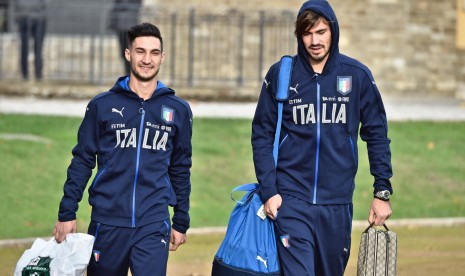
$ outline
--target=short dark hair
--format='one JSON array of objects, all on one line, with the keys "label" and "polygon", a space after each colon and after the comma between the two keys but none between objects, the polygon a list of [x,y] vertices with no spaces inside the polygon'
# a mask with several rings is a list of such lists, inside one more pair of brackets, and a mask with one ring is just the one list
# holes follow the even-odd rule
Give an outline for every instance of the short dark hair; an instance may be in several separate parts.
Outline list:
[{"label": "short dark hair", "polygon": [[127,32],[129,46],[131,46],[134,40],[138,37],[151,36],[155,37],[159,39],[161,44],[161,49],[163,52],[163,42],[160,30],[154,25],[150,23],[143,23],[132,26]]},{"label": "short dark hair", "polygon": [[322,20],[325,22],[329,23],[322,15],[318,13],[311,10],[304,10],[298,17],[295,23],[295,31],[294,33],[297,38],[301,38],[304,33],[308,30],[312,28],[316,25]]}]

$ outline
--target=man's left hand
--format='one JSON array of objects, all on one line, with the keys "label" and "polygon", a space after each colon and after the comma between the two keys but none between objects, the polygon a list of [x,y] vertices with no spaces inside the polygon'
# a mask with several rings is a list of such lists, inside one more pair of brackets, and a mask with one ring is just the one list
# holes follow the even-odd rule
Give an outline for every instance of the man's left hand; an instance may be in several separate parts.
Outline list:
[{"label": "man's left hand", "polygon": [[169,250],[172,251],[176,251],[178,247],[182,244],[188,243],[187,242],[187,235],[179,232],[173,229],[171,229],[170,245]]}]

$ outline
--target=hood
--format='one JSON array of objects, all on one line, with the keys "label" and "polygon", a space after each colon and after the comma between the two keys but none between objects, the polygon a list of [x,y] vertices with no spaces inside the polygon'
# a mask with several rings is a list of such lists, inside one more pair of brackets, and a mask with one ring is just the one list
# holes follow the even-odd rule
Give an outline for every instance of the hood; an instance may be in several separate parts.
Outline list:
[{"label": "hood", "polygon": [[[338,21],[334,12],[328,1],[324,0],[310,0],[305,2],[304,2],[298,13],[297,18],[303,12],[307,10],[311,10],[320,14],[330,23],[331,32],[332,36],[332,40],[329,57],[327,61],[323,70],[323,73],[331,69],[334,65],[338,55],[339,51],[339,28]],[[314,72],[310,65],[308,61],[308,53],[305,47],[301,38],[297,38],[298,44],[298,55],[307,70]]]},{"label": "hood", "polygon": [[[118,78],[118,79],[115,84],[110,90],[119,93],[121,93],[127,96],[134,98],[140,99],[140,97],[134,92],[129,88],[129,76],[125,76]],[[155,91],[152,96],[151,99],[167,94],[175,94],[175,91],[168,87],[160,81],[158,81],[157,84]]]}]

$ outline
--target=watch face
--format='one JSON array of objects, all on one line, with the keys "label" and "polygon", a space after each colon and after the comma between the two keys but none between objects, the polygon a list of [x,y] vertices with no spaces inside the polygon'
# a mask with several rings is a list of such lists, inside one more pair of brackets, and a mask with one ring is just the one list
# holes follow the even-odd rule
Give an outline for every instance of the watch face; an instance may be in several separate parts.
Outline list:
[{"label": "watch face", "polygon": [[386,190],[384,191],[380,191],[376,193],[376,197],[383,199],[387,199],[386,200],[390,198],[390,192]]}]

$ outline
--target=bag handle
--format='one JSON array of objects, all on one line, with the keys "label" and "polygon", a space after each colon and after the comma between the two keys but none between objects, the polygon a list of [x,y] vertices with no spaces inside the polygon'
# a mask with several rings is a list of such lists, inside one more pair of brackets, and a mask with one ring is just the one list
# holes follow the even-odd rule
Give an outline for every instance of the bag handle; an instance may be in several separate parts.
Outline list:
[{"label": "bag handle", "polygon": [[[366,233],[369,229],[374,227],[374,223],[375,222],[371,223],[370,224],[363,232]],[[383,227],[387,230],[385,231],[390,231],[385,223],[384,225],[383,223]]]},{"label": "bag handle", "polygon": [[[383,226],[386,230],[387,231],[382,231],[385,233],[386,239],[389,243],[391,241],[390,237],[388,233],[390,231],[386,224],[384,222]],[[374,222],[372,223],[367,227],[363,233],[367,233],[369,229],[374,227]]]},{"label": "bag handle", "polygon": [[[238,200],[235,198],[233,193],[238,191],[253,192],[258,189],[259,185],[256,183],[250,183],[248,184],[244,184],[236,187],[232,190],[230,195],[231,199],[237,203],[241,204],[245,204],[250,201],[251,197],[252,196],[247,197],[247,200],[244,201]],[[252,192],[251,194],[253,194]]]}]

